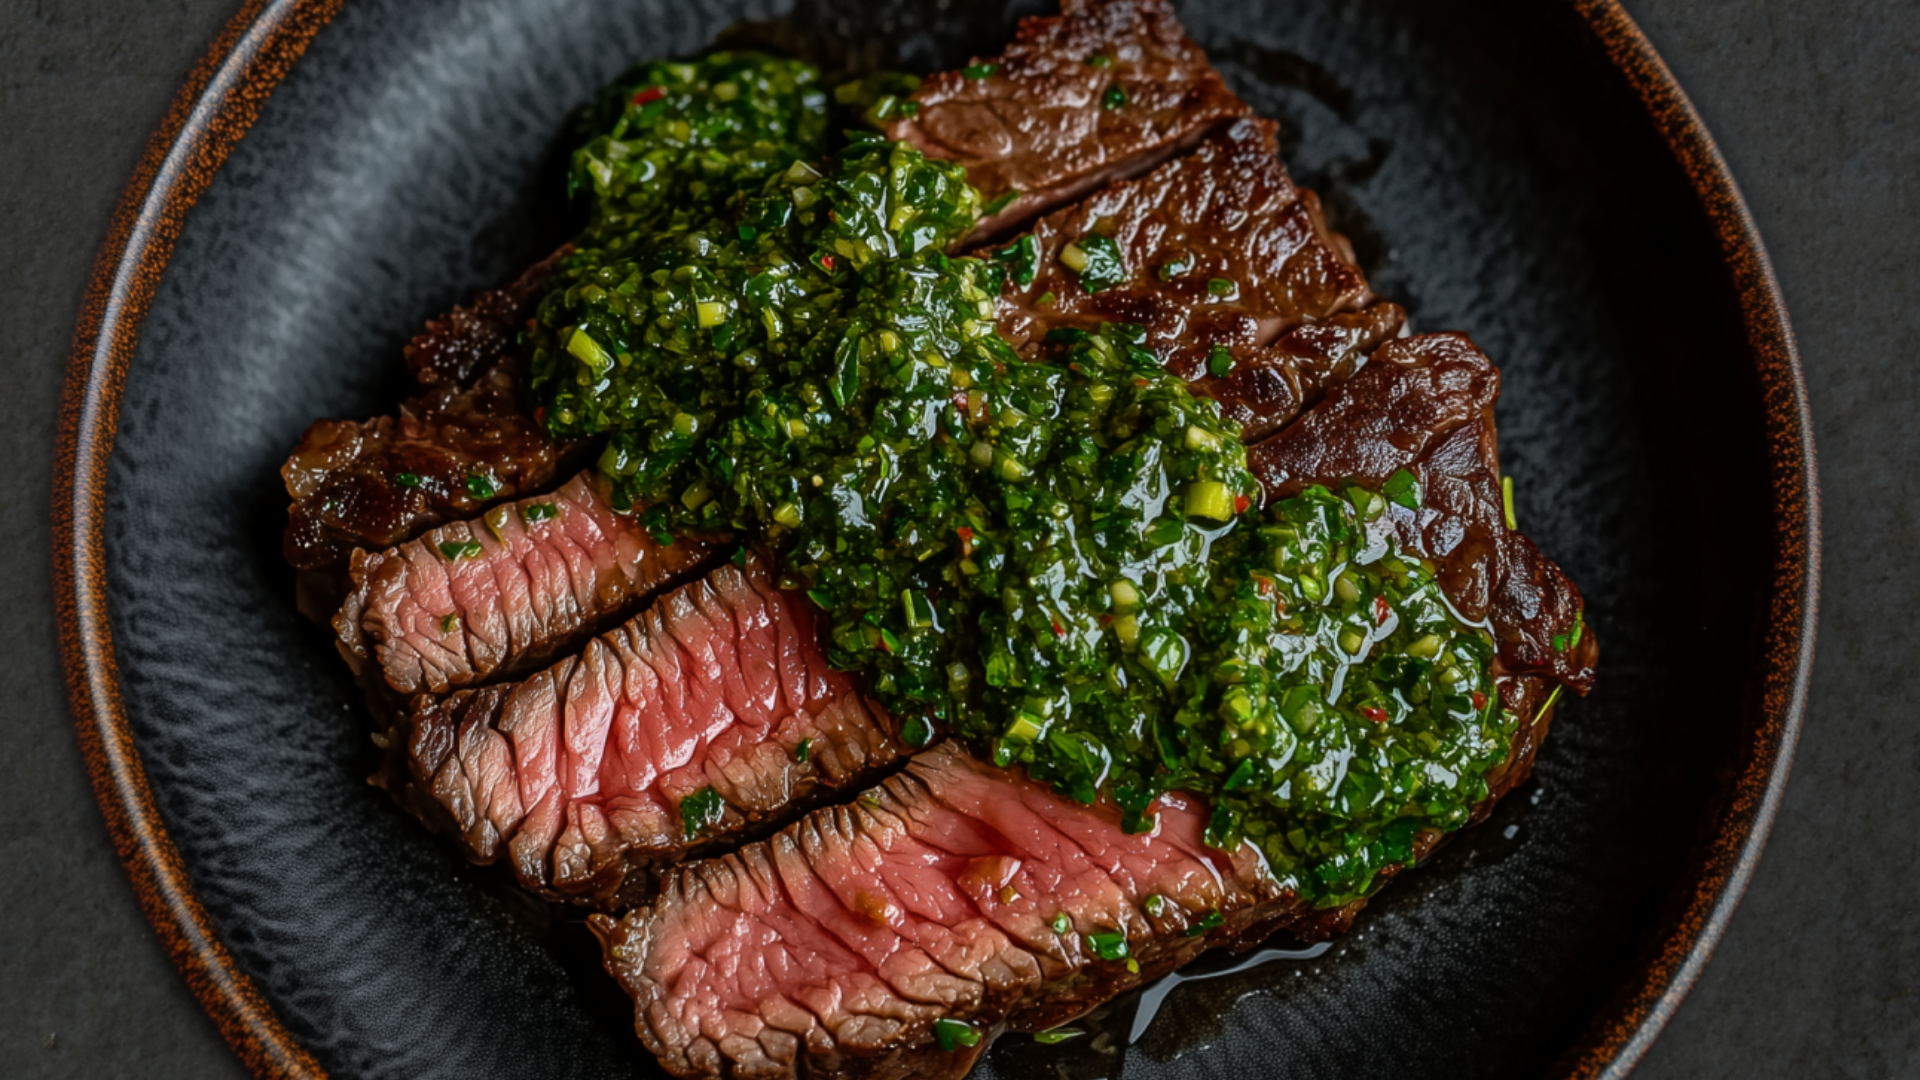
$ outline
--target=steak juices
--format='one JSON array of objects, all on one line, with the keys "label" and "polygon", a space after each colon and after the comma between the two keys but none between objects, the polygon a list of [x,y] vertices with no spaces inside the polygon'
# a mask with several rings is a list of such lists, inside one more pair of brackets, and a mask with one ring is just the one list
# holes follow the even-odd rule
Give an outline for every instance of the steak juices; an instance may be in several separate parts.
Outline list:
[{"label": "steak juices", "polygon": [[[1349,248],[1275,158],[1272,124],[1250,118],[1160,3],[1112,0],[1025,22],[1008,52],[920,83],[887,76],[827,89],[806,65],[741,54],[635,68],[584,114],[573,182],[593,204],[587,232],[514,285],[431,325],[409,354],[422,393],[396,421],[314,425],[289,464],[289,555],[308,572],[302,598],[343,595],[335,630],[386,717],[386,787],[478,862],[506,861],[528,890],[589,909],[648,1046],[678,1075],[961,1075],[999,1030],[1051,1027],[1214,946],[1248,947],[1278,927],[1317,937],[1343,930],[1370,893],[1525,777],[1560,687],[1589,688],[1597,649],[1576,590],[1504,515],[1491,413],[1499,374],[1462,334],[1403,335],[1404,312],[1371,294]],[[858,113],[889,136],[826,134]],[[594,453],[598,461],[548,496],[540,493]]]}]

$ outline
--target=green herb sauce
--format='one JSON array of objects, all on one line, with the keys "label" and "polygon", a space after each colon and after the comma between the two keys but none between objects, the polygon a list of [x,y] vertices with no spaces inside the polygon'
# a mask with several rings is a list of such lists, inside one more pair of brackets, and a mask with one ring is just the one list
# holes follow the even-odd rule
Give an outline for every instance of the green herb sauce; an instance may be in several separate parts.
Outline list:
[{"label": "green herb sauce", "polygon": [[[575,157],[575,182],[596,201],[591,225],[530,329],[535,384],[555,436],[606,438],[601,464],[619,509],[639,507],[652,531],[731,529],[776,551],[785,587],[804,591],[822,611],[832,662],[862,672],[917,746],[948,730],[1085,802],[1109,793],[1133,830],[1149,829],[1163,792],[1193,790],[1212,804],[1211,844],[1257,843],[1280,881],[1325,906],[1368,893],[1381,867],[1408,859],[1417,831],[1463,825],[1515,729],[1489,678],[1491,640],[1451,612],[1427,565],[1398,555],[1381,520],[1386,498],[1418,506],[1418,486],[1396,477],[1385,492],[1312,490],[1264,509],[1235,426],[1163,368],[1136,326],[1054,333],[1048,363],[1025,363],[994,330],[994,296],[1034,273],[1030,240],[978,259],[944,254],[985,212],[959,167],[865,133],[822,155],[832,107],[881,118],[904,108],[896,76],[826,92],[804,64],[722,53],[697,64],[647,66],[608,93],[596,134]],[[1092,235],[1074,245],[1083,287],[1096,291],[1125,276],[1117,246]],[[1123,958],[1124,942],[1089,941],[1095,953]],[[684,822],[690,834],[705,822],[704,803]]]},{"label": "green herb sauce", "polygon": [[578,148],[572,154],[568,176],[570,193],[588,200],[593,216],[586,244],[597,247],[645,242],[664,221],[705,223],[722,211],[739,186],[786,169],[793,161],[817,157],[828,149],[829,98],[813,65],[755,54],[720,52],[695,62],[649,62],[636,66],[603,91],[576,119]]}]

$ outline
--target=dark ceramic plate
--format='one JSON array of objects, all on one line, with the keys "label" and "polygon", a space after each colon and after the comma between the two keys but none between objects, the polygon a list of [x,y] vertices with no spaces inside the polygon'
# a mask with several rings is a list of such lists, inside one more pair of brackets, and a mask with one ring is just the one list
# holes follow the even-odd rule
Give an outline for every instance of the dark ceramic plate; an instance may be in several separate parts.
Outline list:
[{"label": "dark ceramic plate", "polygon": [[[584,932],[529,907],[404,818],[364,781],[373,759],[358,698],[323,634],[298,620],[276,542],[284,505],[275,466],[310,420],[387,412],[402,386],[399,345],[421,322],[546,252],[564,224],[541,214],[558,126],[569,108],[632,59],[698,51],[722,33],[928,71],[1002,42],[1016,12],[970,3],[855,0],[796,13],[761,1],[527,0],[278,0],[250,3],[194,76],[128,192],[76,340],[55,505],[62,635],[76,713],[102,805],[151,919],[236,1050],[264,1077],[657,1076]],[[1121,1000],[1093,1038],[1051,1049],[1010,1037],[987,1059],[982,1075],[1392,1077],[1618,1076],[1639,1057],[1704,963],[1753,866],[1787,771],[1812,644],[1819,536],[1809,424],[1790,332],[1763,253],[1723,163],[1669,74],[1613,0],[1188,0],[1182,18],[1248,100],[1283,123],[1286,160],[1323,195],[1383,292],[1409,306],[1418,329],[1468,329],[1503,367],[1502,450],[1522,525],[1583,586],[1605,647],[1599,690],[1564,707],[1532,780],[1477,828],[1391,887],[1330,952],[1179,985],[1139,1042],[1127,1044],[1136,1000]]]}]

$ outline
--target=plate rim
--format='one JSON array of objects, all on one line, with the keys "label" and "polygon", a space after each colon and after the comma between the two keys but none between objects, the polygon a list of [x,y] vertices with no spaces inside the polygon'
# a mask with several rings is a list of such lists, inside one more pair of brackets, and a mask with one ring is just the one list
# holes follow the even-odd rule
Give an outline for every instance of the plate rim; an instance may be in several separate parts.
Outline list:
[{"label": "plate rim", "polygon": [[[189,73],[123,192],[94,265],[73,339],[58,418],[52,512],[56,626],[69,703],[92,788],[141,908],[198,1001],[243,1063],[262,1080],[324,1080],[327,1072],[290,1031],[223,943],[158,812],[123,704],[106,599],[105,488],[125,382],[143,323],[188,212],[259,114],[267,98],[346,0],[246,0]],[[1713,229],[1736,293],[1747,346],[1760,378],[1773,524],[1772,571],[1757,727],[1751,731],[1708,840],[1690,856],[1684,901],[1657,931],[1648,963],[1628,978],[1552,1071],[1561,1080],[1615,1080],[1633,1070],[1708,963],[1755,869],[1780,804],[1804,717],[1816,635],[1821,559],[1820,503],[1810,404],[1786,305],[1756,224],[1711,133],[1667,65],[1619,0],[1564,0],[1651,120]]]}]

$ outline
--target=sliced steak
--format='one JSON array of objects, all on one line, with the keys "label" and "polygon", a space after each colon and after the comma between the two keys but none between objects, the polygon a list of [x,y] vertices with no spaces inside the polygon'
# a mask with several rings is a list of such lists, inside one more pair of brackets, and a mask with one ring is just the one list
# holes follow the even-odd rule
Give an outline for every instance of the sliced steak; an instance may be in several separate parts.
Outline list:
[{"label": "sliced steak", "polygon": [[1195,393],[1219,402],[1223,415],[1241,425],[1243,441],[1256,442],[1276,432],[1321,398],[1328,388],[1353,376],[1377,347],[1393,339],[1404,327],[1405,311],[1391,302],[1379,301],[1357,311],[1344,312],[1292,328],[1269,345],[1228,349],[1237,357],[1226,375],[1203,374],[1191,382]]},{"label": "sliced steak", "polygon": [[1250,114],[1179,25],[1166,0],[1065,0],[1062,16],[1023,19],[1013,43],[999,56],[929,77],[913,95],[914,115],[892,121],[886,137],[911,142],[928,156],[960,162],[993,213],[983,219],[973,234],[976,241],[1006,234],[1020,224],[1122,176],[1137,175],[1193,144],[1221,123]]},{"label": "sliced steak", "polygon": [[283,544],[284,556],[296,569],[315,572],[305,584],[325,594],[324,579],[342,569],[353,548],[388,548],[444,521],[473,516],[492,504],[547,488],[563,468],[577,467],[581,448],[556,445],[533,416],[524,363],[514,339],[565,249],[525,272],[517,281],[431,322],[406,348],[405,356],[419,392],[401,405],[397,415],[360,422],[322,419],[309,427],[280,471],[291,502]]},{"label": "sliced steak", "polygon": [[[610,971],[635,999],[637,1031],[670,1073],[683,1077],[958,1078],[1001,1031],[1049,1028],[1183,964],[1211,946],[1255,943],[1283,925],[1312,937],[1345,927],[1346,909],[1315,913],[1279,888],[1250,844],[1228,854],[1204,845],[1205,806],[1176,796],[1163,797],[1155,831],[1127,835],[1115,806],[1082,806],[1019,774],[983,765],[949,742],[916,757],[905,770],[851,805],[818,811],[765,841],[670,871],[655,902],[620,918],[594,917]],[[935,1024],[969,1026],[947,1032],[951,1050],[941,1048]]]},{"label": "sliced steak", "polygon": [[428,321],[422,333],[413,338],[403,351],[409,372],[421,388],[450,384],[463,386],[516,350],[522,323],[532,315],[547,283],[573,248],[568,243],[532,266],[510,285],[480,294],[470,306],[457,306],[446,315]]},{"label": "sliced steak", "polygon": [[750,557],[663,596],[643,614],[590,642],[581,653],[519,683],[460,691],[442,699],[420,696],[393,736],[386,785],[426,822],[460,838],[469,860],[489,864],[507,854],[522,886],[551,899],[613,909],[635,901],[647,887],[646,868],[739,836],[745,829],[808,806],[819,794],[863,786],[906,752],[885,712],[861,691],[854,677],[830,668],[819,645],[810,600],[775,589],[761,560]]},{"label": "sliced steak", "polygon": [[[1051,330],[1096,328],[1103,323],[1137,323],[1172,371],[1223,397],[1283,405],[1288,417],[1316,392],[1330,368],[1289,362],[1296,354],[1329,353],[1336,368],[1397,334],[1405,315],[1396,305],[1376,303],[1346,239],[1328,228],[1313,192],[1296,186],[1276,155],[1272,122],[1240,119],[1193,151],[1136,180],[1112,184],[1084,201],[1039,220],[1031,233],[1031,281],[1020,274],[1027,238],[1004,250],[1012,287],[1000,303],[999,330],[1016,346],[1031,354]],[[1101,276],[1062,260],[1092,254],[1090,241],[1110,244],[1121,265]],[[1286,340],[1298,328],[1344,315],[1336,341]],[[1234,375],[1219,379],[1208,371],[1216,348],[1232,357]]]},{"label": "sliced steak", "polygon": [[[1316,912],[1277,886],[1249,847],[1227,854],[1204,846],[1205,805],[1176,797],[1165,800],[1154,833],[1129,837],[1112,805],[1082,806],[1022,776],[981,765],[950,743],[916,758],[904,772],[852,805],[818,812],[765,841],[672,871],[654,903],[615,920],[595,918],[610,970],[636,1001],[636,1029],[670,1072],[683,1077],[754,1076],[959,1077],[998,1032],[1052,1027],[1215,946],[1249,947],[1281,927],[1309,939],[1343,932],[1364,901]],[[1417,506],[1389,505],[1390,521],[1404,549],[1433,560],[1466,618],[1490,623],[1501,648],[1496,664],[1503,704],[1522,718],[1504,762],[1488,773],[1489,795],[1474,811],[1477,820],[1526,776],[1551,720],[1553,683],[1586,690],[1597,650],[1591,632],[1558,649],[1578,623],[1579,593],[1529,542],[1505,527],[1490,418],[1499,380],[1490,362],[1461,335],[1429,335],[1393,342],[1288,429],[1252,448],[1256,468],[1274,498],[1355,479],[1378,489],[1403,468],[1416,480]],[[1415,862],[1441,839],[1429,831],[1415,841]],[[1554,656],[1528,660],[1543,639]]]},{"label": "sliced steak", "polygon": [[1529,539],[1506,526],[1492,409],[1499,392],[1499,375],[1489,359],[1463,334],[1429,334],[1394,341],[1376,351],[1366,369],[1328,391],[1325,399],[1280,433],[1249,448],[1249,464],[1271,499],[1291,497],[1308,485],[1356,482],[1379,491],[1398,471],[1406,470],[1415,481],[1411,508],[1389,499],[1387,510],[1403,549],[1434,562],[1441,586],[1464,618],[1488,623],[1497,642],[1502,675],[1539,675],[1583,693],[1593,684],[1597,637],[1584,624],[1580,591]]},{"label": "sliced steak", "polygon": [[355,551],[351,562],[351,592],[333,622],[341,653],[357,674],[372,674],[394,694],[439,693],[536,667],[580,642],[677,577],[696,571],[715,554],[709,540],[684,535],[669,545],[658,542],[636,517],[613,511],[591,472],[577,476],[552,494],[494,507],[479,520],[442,525],[418,538],[382,552]]}]

